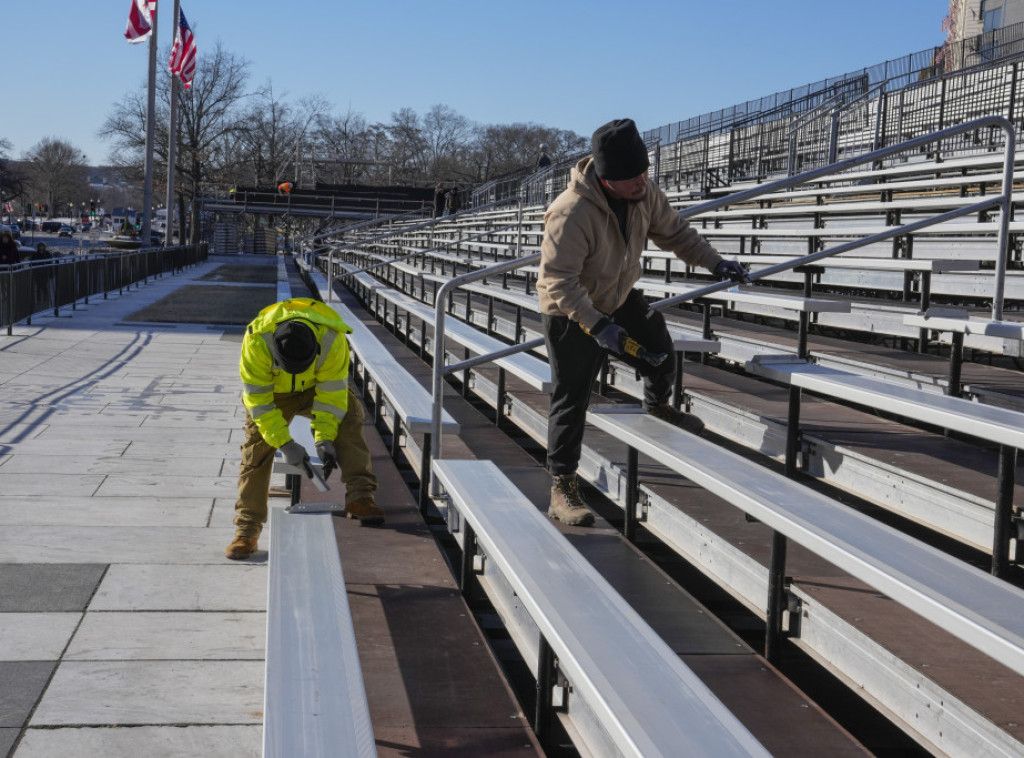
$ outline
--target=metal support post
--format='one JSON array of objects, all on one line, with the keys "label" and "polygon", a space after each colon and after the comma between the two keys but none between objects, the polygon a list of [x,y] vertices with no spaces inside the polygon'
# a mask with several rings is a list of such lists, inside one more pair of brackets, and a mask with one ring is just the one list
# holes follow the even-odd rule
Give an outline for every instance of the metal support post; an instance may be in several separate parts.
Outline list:
[{"label": "metal support post", "polygon": [[997,493],[995,502],[993,548],[991,572],[994,576],[1004,577],[1009,567],[1009,545],[1013,530],[1013,497],[1017,456],[1017,449],[1006,445],[1000,445],[999,452],[997,482]]},{"label": "metal support post", "polygon": [[550,721],[552,714],[552,690],[554,682],[554,654],[546,638],[542,634],[539,641],[536,689],[536,699],[533,729],[542,746],[546,743],[550,730]]},{"label": "metal support post", "polygon": [[425,517],[430,499],[430,468],[432,457],[432,434],[426,433],[423,437],[422,453],[420,471],[420,484],[418,502],[421,515]]},{"label": "metal support post", "polygon": [[463,544],[460,562],[459,589],[463,597],[467,599],[471,593],[472,589],[473,571],[473,559],[476,553],[476,542],[475,533],[471,525],[467,523],[463,519]]},{"label": "metal support post", "polygon": [[961,375],[963,356],[963,350],[964,334],[961,332],[953,332],[951,336],[950,359],[946,394],[952,397],[961,397],[962,393],[961,382]]},{"label": "metal support post", "polygon": [[771,551],[769,571],[768,600],[766,615],[765,657],[772,664],[778,663],[781,650],[782,636],[782,616],[786,600],[786,588],[785,567],[788,542],[785,536],[773,530],[771,540]]},{"label": "metal support post", "polygon": [[630,543],[635,542],[637,518],[636,510],[639,499],[638,470],[638,450],[632,446],[628,448],[627,461],[625,504],[624,536]]}]

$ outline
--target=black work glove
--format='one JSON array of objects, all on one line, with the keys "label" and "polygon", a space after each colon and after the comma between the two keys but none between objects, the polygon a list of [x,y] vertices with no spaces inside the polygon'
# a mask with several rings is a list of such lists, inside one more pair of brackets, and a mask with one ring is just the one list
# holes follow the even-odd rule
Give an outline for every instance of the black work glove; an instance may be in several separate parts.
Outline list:
[{"label": "black work glove", "polygon": [[735,261],[727,260],[723,260],[713,269],[713,274],[723,279],[727,278],[736,283],[749,283],[748,273],[741,264]]},{"label": "black work glove", "polygon": [[625,330],[621,327],[613,323],[609,318],[605,316],[600,319],[594,326],[592,330],[588,330],[588,332],[602,348],[611,352],[618,354],[621,348],[620,346],[626,336]]},{"label": "black work glove", "polygon": [[298,466],[302,464],[304,460],[308,458],[308,454],[304,447],[299,443],[293,440],[290,440],[280,447],[280,451],[286,463],[290,465]]},{"label": "black work glove", "polygon": [[322,474],[325,481],[338,465],[335,447],[332,441],[326,440],[322,440],[315,443],[316,452],[322,463]]}]

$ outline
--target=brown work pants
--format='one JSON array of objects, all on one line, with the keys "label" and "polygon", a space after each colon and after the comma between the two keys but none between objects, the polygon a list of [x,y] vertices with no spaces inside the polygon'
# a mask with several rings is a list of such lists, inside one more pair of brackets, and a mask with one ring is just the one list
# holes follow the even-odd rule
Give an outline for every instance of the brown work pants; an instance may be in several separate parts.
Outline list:
[{"label": "brown work pants", "polygon": [[[247,411],[245,425],[245,439],[241,448],[241,460],[234,520],[237,536],[259,536],[268,514],[268,493],[276,449],[264,440],[255,423]],[[365,411],[356,394],[349,390],[347,413],[340,424],[337,437],[334,441],[347,504],[364,497],[372,497],[377,487],[377,479],[372,471],[370,454],[363,433]],[[315,393],[315,387],[304,392],[274,394],[275,403],[289,424],[296,415],[311,418]]]}]

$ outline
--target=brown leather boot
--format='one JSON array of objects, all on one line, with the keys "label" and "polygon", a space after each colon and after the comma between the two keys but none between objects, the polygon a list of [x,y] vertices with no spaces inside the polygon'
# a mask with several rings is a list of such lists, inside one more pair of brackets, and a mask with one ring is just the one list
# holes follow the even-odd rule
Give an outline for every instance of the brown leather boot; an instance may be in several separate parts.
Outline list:
[{"label": "brown leather boot", "polygon": [[552,488],[548,516],[558,520],[567,525],[588,526],[594,523],[594,516],[587,506],[579,492],[578,480],[575,474],[555,476]]},{"label": "brown leather boot", "polygon": [[236,536],[234,541],[226,548],[226,557],[233,560],[238,560],[247,558],[257,549],[258,537],[254,536]]},{"label": "brown leather boot", "polygon": [[376,505],[372,497],[363,497],[345,505],[345,514],[347,518],[357,519],[361,525],[376,525],[383,524],[385,520],[385,511]]}]

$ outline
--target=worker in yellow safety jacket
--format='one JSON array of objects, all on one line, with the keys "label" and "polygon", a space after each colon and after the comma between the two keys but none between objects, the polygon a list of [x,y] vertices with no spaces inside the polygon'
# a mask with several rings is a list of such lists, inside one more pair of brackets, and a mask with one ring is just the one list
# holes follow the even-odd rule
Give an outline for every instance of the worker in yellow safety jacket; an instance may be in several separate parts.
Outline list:
[{"label": "worker in yellow safety jacket", "polygon": [[312,298],[294,298],[265,307],[247,327],[241,348],[240,371],[246,418],[234,522],[237,535],[226,551],[227,558],[241,559],[253,554],[267,516],[268,494],[275,449],[280,449],[286,462],[299,466],[308,456],[308,451],[290,436],[289,424],[297,414],[310,419],[317,453],[323,463],[324,479],[338,466],[345,486],[346,515],[368,525],[384,522],[384,511],[373,501],[378,482],[372,471],[370,454],[362,430],[365,414],[359,399],[349,388],[349,328],[333,309]]}]

